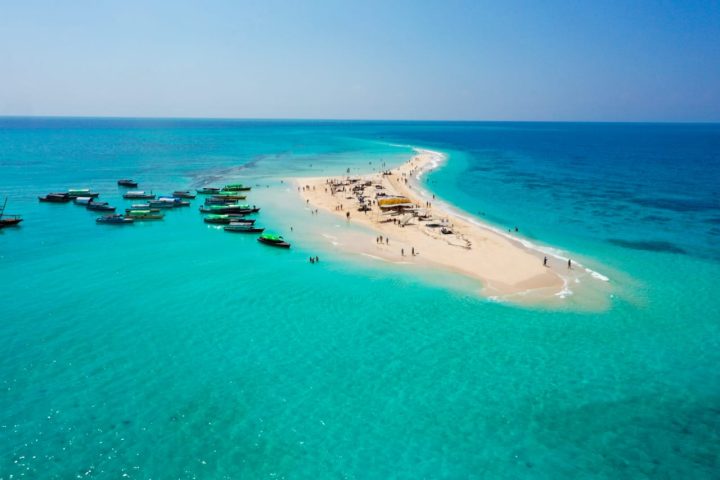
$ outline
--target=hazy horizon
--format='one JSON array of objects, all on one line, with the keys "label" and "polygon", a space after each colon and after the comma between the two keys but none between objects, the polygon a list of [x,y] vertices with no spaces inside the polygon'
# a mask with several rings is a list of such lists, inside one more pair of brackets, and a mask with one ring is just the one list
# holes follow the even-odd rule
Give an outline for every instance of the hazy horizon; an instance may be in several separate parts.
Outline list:
[{"label": "hazy horizon", "polygon": [[709,0],[660,5],[656,2],[583,4],[555,0],[547,3],[458,1],[448,2],[372,1],[356,4],[325,0],[303,5],[280,1],[241,4],[219,0],[207,4],[161,1],[148,6],[139,1],[60,4],[45,1],[3,2],[4,15],[0,23],[0,62],[4,75],[0,98],[0,116],[243,119],[459,121],[531,121],[717,123],[720,119],[720,4]]},{"label": "hazy horizon", "polygon": [[0,115],[4,119],[65,119],[70,120],[74,119],[115,120],[187,120],[208,121],[221,120],[234,121],[301,122],[305,121],[312,122],[364,122],[433,123],[548,123],[627,124],[675,124],[698,125],[713,125],[720,124],[720,120],[699,121],[691,120],[654,120],[650,121],[636,120],[551,120],[535,119],[531,120],[519,119],[455,119],[451,118],[443,119],[417,119],[399,118],[395,119],[373,118],[359,118],[293,117],[234,117],[182,116],[100,115],[16,115]]}]

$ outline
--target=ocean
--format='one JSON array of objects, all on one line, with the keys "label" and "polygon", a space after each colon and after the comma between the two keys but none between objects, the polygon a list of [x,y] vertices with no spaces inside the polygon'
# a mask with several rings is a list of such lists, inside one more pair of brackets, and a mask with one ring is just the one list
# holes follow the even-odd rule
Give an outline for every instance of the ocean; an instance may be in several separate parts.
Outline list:
[{"label": "ocean", "polygon": [[[25,216],[21,227],[0,229],[0,344],[0,478],[213,478],[399,478],[716,478],[720,465],[720,246],[720,125],[553,123],[278,121],[225,120],[0,118],[0,197],[9,197],[7,212]],[[548,252],[568,256],[608,278],[601,304],[584,305],[587,285],[570,285],[571,293],[560,307],[517,305],[480,297],[475,282],[457,275],[386,264],[346,253],[333,241],[350,226],[329,214],[309,215],[290,178],[364,172],[409,160],[415,147],[445,152],[448,161],[422,178],[425,187],[443,201],[500,229],[518,229],[521,237]],[[262,246],[250,235],[229,234],[202,222],[199,196],[191,207],[168,212],[164,220],[119,227],[95,224],[96,215],[76,205],[38,203],[39,194],[88,186],[119,209],[129,205],[115,181],[127,176],[155,194],[239,181],[253,186],[246,202],[262,207],[256,223],[284,235],[294,246],[288,251]]]}]

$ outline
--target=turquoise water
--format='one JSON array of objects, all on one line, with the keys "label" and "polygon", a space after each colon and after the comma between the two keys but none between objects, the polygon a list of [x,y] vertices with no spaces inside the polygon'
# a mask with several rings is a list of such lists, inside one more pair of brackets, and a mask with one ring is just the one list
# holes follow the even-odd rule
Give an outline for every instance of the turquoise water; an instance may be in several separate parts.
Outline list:
[{"label": "turquoise water", "polygon": [[[61,119],[0,119],[0,194],[10,196],[8,213],[22,213],[26,220],[20,228],[0,230],[1,317],[0,478],[456,478],[713,478],[718,474],[720,445],[720,302],[716,282],[720,275],[720,127],[712,125],[659,125],[201,121]],[[411,145],[448,152],[448,164],[425,177],[426,186],[444,199],[500,227],[518,226],[522,235],[540,245],[554,247],[609,277],[613,295],[601,311],[578,308],[582,288],[560,309],[529,308],[491,302],[473,295],[471,282],[454,276],[379,265],[335,249],[324,236],[349,228],[328,215],[309,216],[287,178],[371,170],[382,161],[396,165],[412,155]],[[115,182],[120,177],[137,178],[142,188],[160,193],[233,179],[255,185],[247,200],[262,207],[257,223],[284,234],[294,245],[289,252],[262,247],[251,236],[231,235],[202,223],[196,207],[170,212],[164,221],[117,228],[95,225],[94,215],[75,205],[38,204],[37,195],[70,187],[92,187],[115,206],[125,206]],[[310,254],[322,257],[316,266],[306,262]]]}]

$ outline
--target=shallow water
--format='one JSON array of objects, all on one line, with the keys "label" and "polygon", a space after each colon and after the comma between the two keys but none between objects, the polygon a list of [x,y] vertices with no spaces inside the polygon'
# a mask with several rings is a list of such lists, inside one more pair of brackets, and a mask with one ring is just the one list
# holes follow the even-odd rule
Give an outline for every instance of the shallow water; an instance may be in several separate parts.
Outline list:
[{"label": "shallow water", "polygon": [[[579,478],[712,478],[717,472],[720,447],[719,304],[714,279],[720,278],[719,235],[720,126],[672,125],[194,121],[186,120],[0,119],[0,193],[10,197],[8,213],[22,213],[26,220],[20,228],[0,230],[1,319],[0,478],[117,478],[125,474],[130,478]],[[612,287],[602,312],[581,309],[582,287],[559,310],[508,305],[479,298],[470,280],[345,254],[331,243],[352,228],[327,213],[312,217],[297,198],[289,177],[370,171],[383,161],[394,166],[412,155],[411,145],[448,152],[448,163],[424,177],[425,186],[445,200],[501,228],[519,227],[521,236],[542,247],[551,247],[608,276]],[[136,177],[142,188],[160,193],[234,180],[254,185],[247,202],[262,206],[257,223],[284,234],[294,244],[290,252],[263,247],[251,236],[227,234],[202,222],[196,206],[169,212],[164,221],[117,228],[95,225],[94,215],[75,205],[38,204],[37,195],[70,187],[92,187],[115,206],[125,206],[115,180]],[[321,263],[310,266],[307,256],[320,255]]]}]

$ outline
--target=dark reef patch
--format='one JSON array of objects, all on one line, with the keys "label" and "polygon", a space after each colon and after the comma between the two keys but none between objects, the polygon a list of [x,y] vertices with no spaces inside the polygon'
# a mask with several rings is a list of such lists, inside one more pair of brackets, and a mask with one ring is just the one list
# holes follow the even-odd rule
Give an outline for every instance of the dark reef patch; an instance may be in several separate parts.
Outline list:
[{"label": "dark reef patch", "polygon": [[631,198],[630,201],[640,206],[668,210],[678,212],[692,212],[713,210],[720,208],[720,205],[716,202],[708,201],[697,199],[661,198]]},{"label": "dark reef patch", "polygon": [[664,241],[634,241],[619,239],[608,239],[608,242],[625,248],[657,252],[674,253],[683,254],[687,253],[684,249],[672,243]]}]

